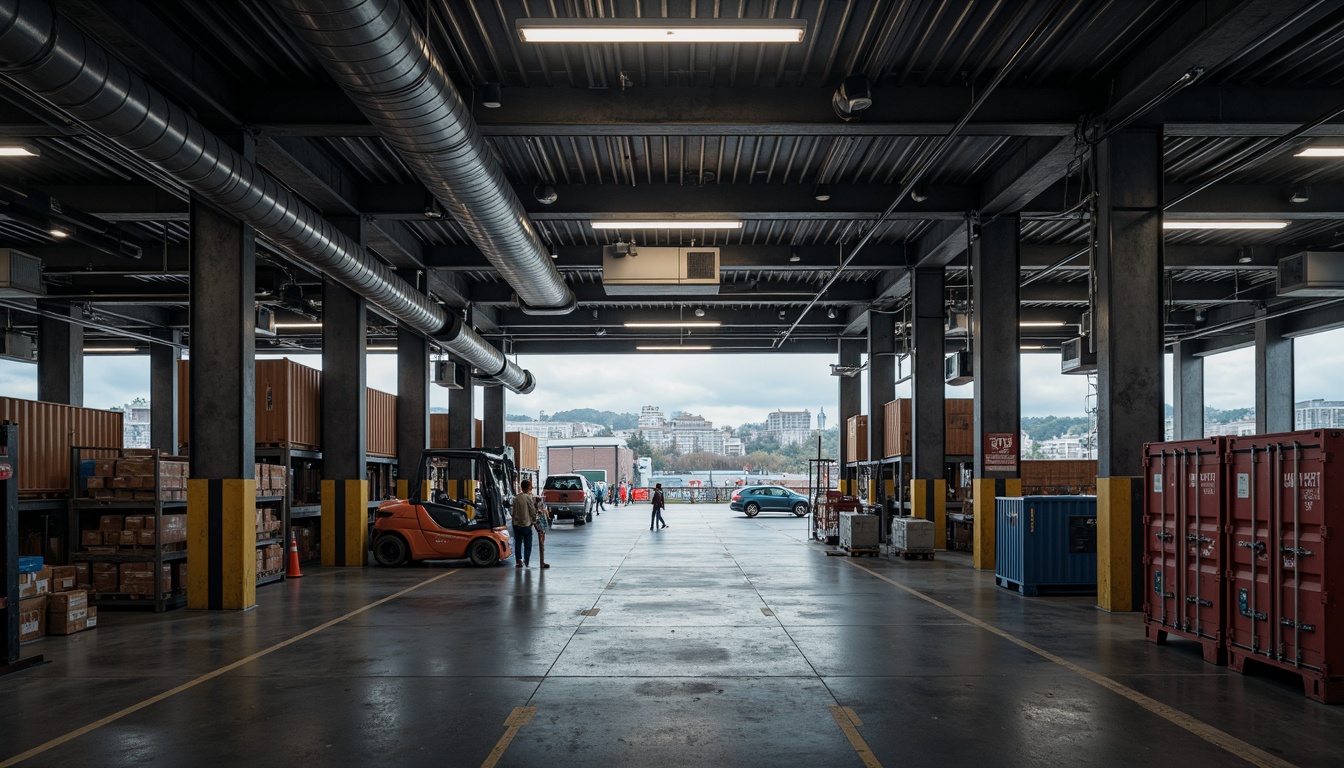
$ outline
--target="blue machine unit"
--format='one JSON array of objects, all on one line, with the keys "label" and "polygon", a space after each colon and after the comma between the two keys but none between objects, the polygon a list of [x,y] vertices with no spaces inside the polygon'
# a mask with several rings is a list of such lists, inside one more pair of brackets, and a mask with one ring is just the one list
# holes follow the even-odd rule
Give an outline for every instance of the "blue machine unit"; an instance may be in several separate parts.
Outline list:
[{"label": "blue machine unit", "polygon": [[1043,591],[1085,594],[1095,593],[1097,580],[1097,520],[1095,496],[1025,496],[996,498],[996,585],[1016,590],[1025,595],[1036,595]]}]

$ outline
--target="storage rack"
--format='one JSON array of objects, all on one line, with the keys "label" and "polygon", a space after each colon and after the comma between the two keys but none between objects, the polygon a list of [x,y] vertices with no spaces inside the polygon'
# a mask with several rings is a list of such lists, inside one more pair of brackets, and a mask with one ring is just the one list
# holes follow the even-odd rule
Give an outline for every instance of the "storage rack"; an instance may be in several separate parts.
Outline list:
[{"label": "storage rack", "polygon": [[[288,494],[283,495],[269,495],[256,497],[256,504],[259,509],[266,507],[276,507],[280,514],[281,526],[278,536],[262,538],[259,532],[256,542],[257,549],[276,544],[286,547],[288,542],[289,528],[288,516],[286,512]],[[259,571],[256,575],[256,586],[283,580],[286,576],[283,554],[280,569],[269,571]]]},{"label": "storage rack", "polygon": [[[850,462],[847,467],[854,469],[857,477],[870,483],[876,483],[874,494],[876,500],[875,511],[879,516],[879,538],[883,543],[888,542],[891,516],[908,515],[911,511],[911,502],[906,497],[906,487],[913,474],[913,456],[903,455],[868,461]],[[948,549],[954,549],[956,525],[970,526],[973,518],[969,502],[948,500],[946,504]],[[944,476],[950,488],[955,487],[961,473],[973,465],[974,456],[944,456]],[[894,481],[895,495],[888,498],[885,482],[889,478]]]},{"label": "storage rack", "polygon": [[[257,446],[255,450],[255,461],[262,463],[278,464],[288,468],[286,491],[279,499],[282,511],[282,545],[287,549],[295,519],[311,520],[316,528],[320,526],[321,504],[312,502],[309,496],[297,497],[301,493],[307,494],[308,489],[300,486],[297,481],[300,469],[295,463],[316,463],[320,466],[322,455],[320,451],[289,446]],[[308,471],[312,467],[303,467],[302,471]]]},{"label": "storage rack", "polygon": [[43,655],[31,655],[23,659],[20,654],[19,590],[18,531],[18,464],[24,457],[18,455],[18,425],[6,420],[0,424],[0,616],[3,620],[0,630],[0,676],[43,663]]},{"label": "storage rack", "polygon": [[[185,584],[174,590],[171,577],[165,582],[162,568],[167,563],[186,562],[187,556],[185,540],[178,546],[161,542],[164,513],[186,514],[185,492],[181,500],[165,498],[162,469],[166,455],[159,451],[135,451],[135,455],[127,455],[127,451],[80,447],[71,447],[71,496],[69,504],[69,521],[71,562],[89,562],[91,570],[94,563],[153,563],[153,595],[148,596],[90,592],[90,603],[95,605],[147,608],[160,612],[184,606],[186,602]],[[91,458],[152,459],[154,468],[153,499],[91,499],[86,496],[88,491],[81,486],[80,463]],[[77,537],[84,528],[83,522],[90,517],[111,514],[127,515],[137,513],[154,517],[154,543],[151,549],[126,552],[89,552]]]}]

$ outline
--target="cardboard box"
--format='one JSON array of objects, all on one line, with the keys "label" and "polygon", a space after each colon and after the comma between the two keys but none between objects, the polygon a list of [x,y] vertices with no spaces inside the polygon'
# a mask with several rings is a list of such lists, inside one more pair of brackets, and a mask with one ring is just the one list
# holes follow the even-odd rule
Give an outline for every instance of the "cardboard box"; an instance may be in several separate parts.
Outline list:
[{"label": "cardboard box", "polygon": [[81,545],[86,547],[91,546],[102,546],[104,542],[103,539],[103,531],[99,530],[87,530],[81,532]]},{"label": "cardboard box", "polygon": [[76,588],[88,590],[91,586],[91,572],[90,563],[86,562],[77,562],[74,566],[76,573]]},{"label": "cardboard box", "polygon": [[86,629],[94,629],[97,625],[97,606],[93,605],[89,605],[86,620]]},{"label": "cardboard box", "polygon": [[86,478],[86,488],[90,490],[100,490],[106,488],[108,478],[99,476],[91,476]]},{"label": "cardboard box", "polygon": [[47,617],[47,595],[22,599],[19,606],[19,640],[22,644],[46,635]]},{"label": "cardboard box", "polygon": [[95,460],[95,476],[104,477],[111,477],[115,475],[116,459],[105,458],[107,459],[99,459]]},{"label": "cardboard box", "polygon": [[119,531],[123,530],[124,524],[124,515],[104,515],[100,517],[99,531]]},{"label": "cardboard box", "polygon": [[122,531],[102,531],[103,543],[106,546],[120,546]]},{"label": "cardboard box", "polygon": [[146,476],[153,477],[155,473],[155,462],[153,458],[130,458],[118,460],[116,466],[116,476],[121,477]]},{"label": "cardboard box", "polygon": [[67,635],[86,629],[88,606],[87,593],[83,591],[73,591],[49,596],[47,604],[47,635]]},{"label": "cardboard box", "polygon": [[128,515],[124,517],[123,526],[123,530],[140,530],[146,527],[146,516],[142,515]]},{"label": "cardboard box", "polygon": [[52,593],[56,593],[69,592],[69,591],[78,589],[76,569],[74,566],[51,566],[51,576],[50,589]]},{"label": "cardboard box", "polygon": [[131,530],[124,530],[119,533],[119,546],[124,547],[134,547],[137,542],[137,531]]},{"label": "cardboard box", "polygon": [[143,547],[147,546],[152,548],[155,544],[155,536],[156,532],[151,528],[136,531],[137,545]]},{"label": "cardboard box", "polygon": [[118,564],[96,562],[91,564],[91,582],[94,593],[115,593],[119,591],[119,569]]},{"label": "cardboard box", "polygon": [[38,571],[30,573],[20,573],[18,578],[19,596],[20,600],[46,595],[50,591],[51,571],[50,567],[44,567]]}]

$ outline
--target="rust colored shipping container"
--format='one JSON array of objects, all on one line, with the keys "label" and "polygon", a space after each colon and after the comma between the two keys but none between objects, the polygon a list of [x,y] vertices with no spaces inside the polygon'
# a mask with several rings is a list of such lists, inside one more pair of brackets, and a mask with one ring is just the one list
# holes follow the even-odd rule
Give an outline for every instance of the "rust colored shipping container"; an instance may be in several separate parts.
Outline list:
[{"label": "rust colored shipping container", "polygon": [[539,460],[538,441],[535,436],[519,431],[505,432],[505,439],[506,445],[514,449],[516,467],[523,470],[539,470]]},{"label": "rust colored shipping container", "polygon": [[[449,420],[449,413],[432,413],[430,417],[430,448],[465,448],[470,446],[455,444],[450,433]],[[478,419],[473,422],[475,438],[475,446],[480,448],[483,435],[483,421]]]},{"label": "rust colored shipping container", "polygon": [[397,450],[396,437],[396,415],[397,399],[395,395],[366,387],[367,428],[366,433],[366,451],[369,456],[395,458]]},{"label": "rust colored shipping container", "polygon": [[1231,438],[1227,444],[1230,458],[1226,528],[1228,565],[1226,643],[1229,666],[1242,672],[1250,661],[1300,674],[1307,696],[1327,703],[1344,702],[1344,609],[1340,597],[1344,592],[1344,537],[1333,535],[1344,520],[1340,505],[1344,504],[1344,432],[1320,430]]},{"label": "rust colored shipping container", "polygon": [[[321,372],[285,358],[280,360],[259,360],[255,362],[256,398],[255,442],[260,445],[286,446],[315,450],[321,447]],[[179,439],[184,447],[189,445],[190,386],[189,361],[184,360],[179,363],[178,403]]]},{"label": "rust colored shipping container", "polygon": [[1226,486],[1226,438],[1216,438],[1148,444],[1145,449],[1145,477],[1143,553],[1145,591],[1143,601],[1145,636],[1156,644],[1173,635],[1200,642],[1205,660],[1219,665],[1224,662],[1223,630],[1227,616],[1223,576],[1226,554],[1226,538],[1223,527]]},{"label": "rust colored shipping container", "polygon": [[868,417],[864,415],[850,416],[847,422],[846,437],[847,454],[848,461],[866,461],[868,457]]},{"label": "rust colored shipping container", "polygon": [[[944,408],[944,453],[948,456],[968,456],[974,454],[974,401],[970,399],[945,399]],[[909,456],[912,452],[912,400],[908,398],[899,398],[884,404],[884,457]]]},{"label": "rust colored shipping container", "polygon": [[[484,429],[483,420],[479,419],[475,419],[473,422],[474,426],[474,447],[484,447]],[[492,447],[499,447],[497,446],[489,446]]]},{"label": "rust colored shipping container", "polygon": [[123,413],[7,397],[0,397],[0,420],[19,424],[18,437],[19,462],[18,489],[21,498],[50,497],[68,497],[71,490],[71,446],[118,449],[123,447]]},{"label": "rust colored shipping container", "polygon": [[1073,460],[1024,460],[1020,462],[1020,472],[1024,495],[1096,495],[1097,461],[1092,459],[1075,459]]}]

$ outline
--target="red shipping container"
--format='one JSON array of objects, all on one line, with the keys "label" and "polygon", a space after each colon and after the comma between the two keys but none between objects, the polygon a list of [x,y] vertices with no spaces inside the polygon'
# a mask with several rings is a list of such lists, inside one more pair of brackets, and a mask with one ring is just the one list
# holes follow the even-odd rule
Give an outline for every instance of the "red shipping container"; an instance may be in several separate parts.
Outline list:
[{"label": "red shipping container", "polygon": [[1226,438],[1217,437],[1199,440],[1153,443],[1146,445],[1143,560],[1145,588],[1143,606],[1146,638],[1160,644],[1169,634],[1199,642],[1206,662],[1224,664],[1223,632],[1226,610],[1223,576],[1226,547],[1223,525],[1226,487]]},{"label": "red shipping container", "polygon": [[1306,431],[1229,439],[1228,531],[1227,648],[1229,666],[1243,672],[1246,662],[1257,662],[1300,674],[1308,697],[1328,703],[1344,701],[1344,546],[1344,538],[1331,530],[1344,521],[1339,510],[1344,501],[1344,465],[1335,460],[1344,455],[1344,431]]}]

